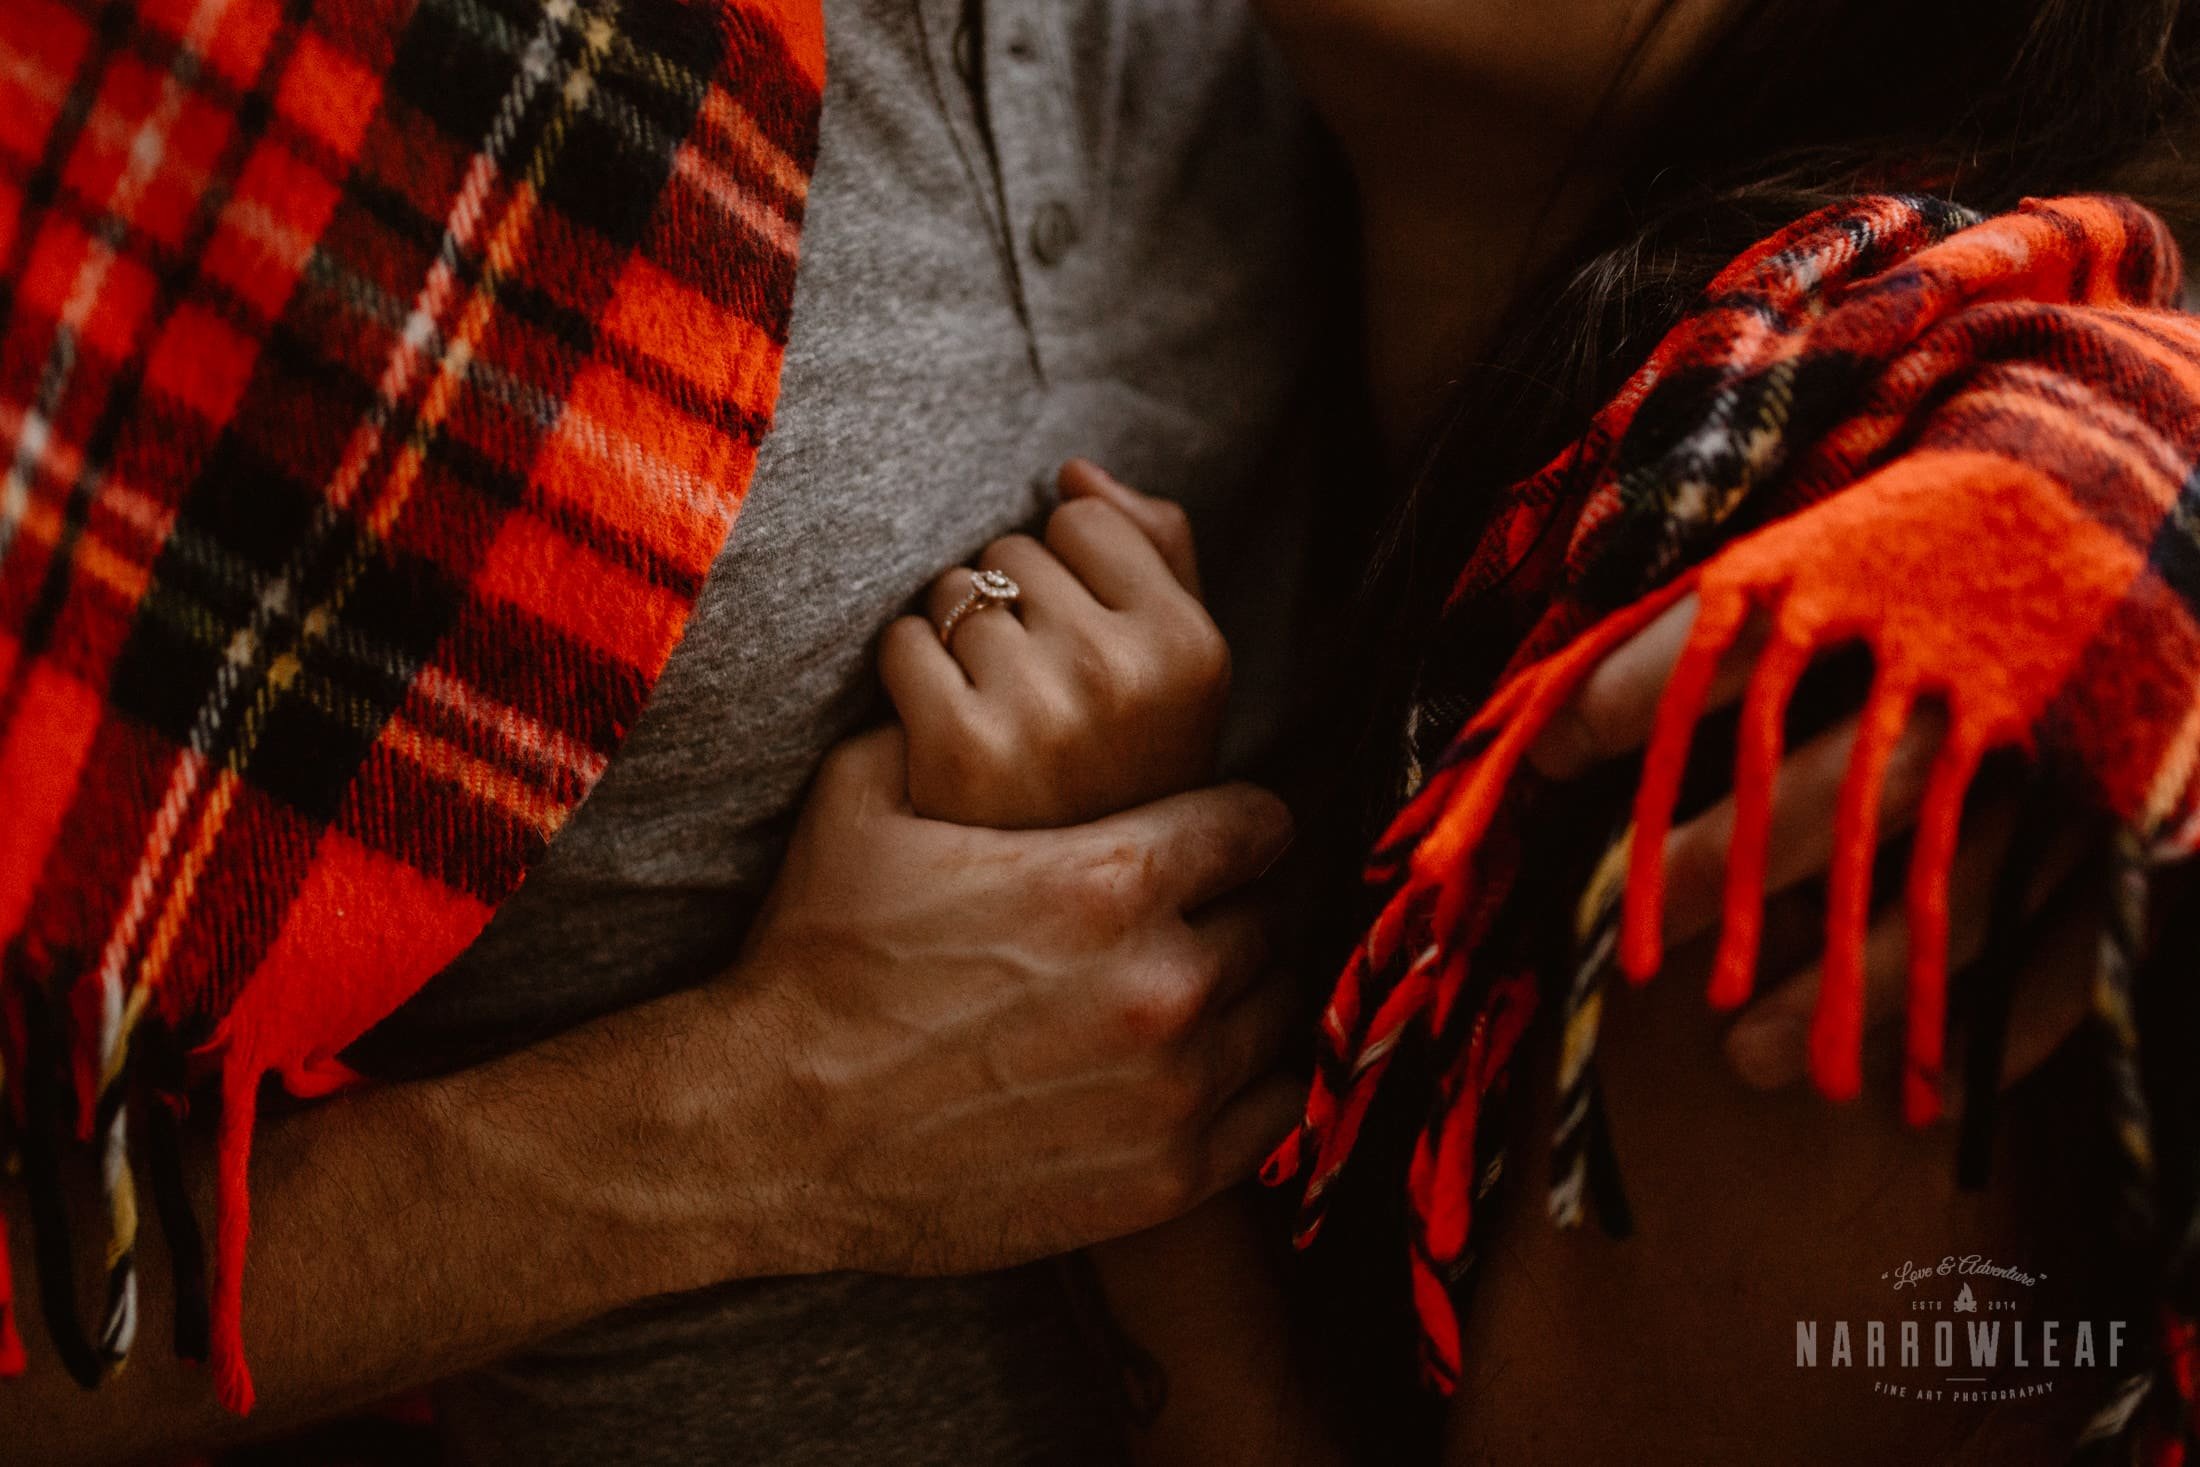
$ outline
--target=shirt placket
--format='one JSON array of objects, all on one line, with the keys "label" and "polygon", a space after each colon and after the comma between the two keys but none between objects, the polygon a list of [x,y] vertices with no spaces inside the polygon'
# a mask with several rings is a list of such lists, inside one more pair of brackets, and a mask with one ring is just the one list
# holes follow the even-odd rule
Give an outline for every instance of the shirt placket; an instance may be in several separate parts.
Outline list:
[{"label": "shirt placket", "polygon": [[1045,380],[1058,329],[1071,312],[1078,269],[1092,225],[1087,165],[1074,120],[1066,36],[1058,0],[984,0],[982,24],[974,41],[982,48],[983,110],[995,162],[1006,248],[1013,263],[1021,307],[1031,332],[1034,366]]}]

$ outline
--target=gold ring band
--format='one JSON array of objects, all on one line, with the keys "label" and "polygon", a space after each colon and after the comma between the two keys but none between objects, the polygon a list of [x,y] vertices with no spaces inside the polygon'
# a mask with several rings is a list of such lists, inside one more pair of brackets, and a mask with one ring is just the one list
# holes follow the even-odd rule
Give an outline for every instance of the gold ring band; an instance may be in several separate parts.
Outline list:
[{"label": "gold ring band", "polygon": [[939,634],[942,645],[948,645],[955,630],[963,620],[976,612],[993,607],[1007,607],[1021,598],[1021,587],[1011,578],[998,570],[981,570],[971,572],[971,590],[942,620],[939,626]]}]

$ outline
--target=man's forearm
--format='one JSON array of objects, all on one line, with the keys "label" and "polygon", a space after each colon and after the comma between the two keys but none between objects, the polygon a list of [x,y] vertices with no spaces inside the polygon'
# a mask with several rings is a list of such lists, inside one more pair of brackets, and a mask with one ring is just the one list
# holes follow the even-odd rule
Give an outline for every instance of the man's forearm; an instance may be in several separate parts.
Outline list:
[{"label": "man's forearm", "polygon": [[[259,1402],[249,1421],[222,1412],[204,1369],[175,1360],[170,1345],[173,1298],[158,1243],[145,1247],[141,1340],[126,1371],[93,1393],[80,1390],[46,1349],[26,1226],[10,1229],[31,1373],[0,1385],[1,1456],[44,1463],[106,1462],[269,1432],[453,1374],[635,1299],[785,1262],[776,1248],[747,1249],[743,1226],[681,1176],[676,1154],[697,1155],[678,1108],[659,1104],[670,1074],[696,1061],[690,994],[615,1016],[532,1050],[444,1080],[363,1091],[263,1125],[252,1162],[253,1213],[243,1321]],[[713,1063],[707,1104],[750,1113],[711,1130],[727,1139],[771,1134],[771,1066],[756,1053]],[[193,1166],[200,1217],[211,1219],[210,1166]],[[757,1194],[752,1218],[760,1238],[773,1207]],[[24,1218],[19,1195],[5,1198],[11,1220]],[[709,1002],[740,1003],[723,988]],[[709,1026],[737,1037],[741,1025]]]},{"label": "man's forearm", "polygon": [[[96,1394],[81,1392],[57,1368],[31,1307],[32,1377],[0,1384],[0,1455],[51,1464],[127,1459],[290,1425],[466,1369],[630,1301],[725,1280],[839,1268],[930,1274],[993,1270],[1155,1226],[1248,1175],[1301,1114],[1298,1087],[1269,1072],[1282,1041],[1248,1005],[1259,956],[1240,892],[1273,864],[1290,839],[1289,814],[1274,797],[1241,785],[1194,792],[1069,831],[998,832],[924,821],[909,813],[899,736],[887,731],[845,744],[823,766],[773,890],[734,975],[604,1019],[518,1055],[442,1081],[351,1095],[264,1126],[251,1166],[252,1227],[242,1322],[259,1405],[249,1424],[223,1419],[204,1373],[167,1358],[172,1306],[157,1244],[148,1244],[142,1338],[129,1372]],[[18,1280],[29,1283],[28,1239],[17,1238]]]}]

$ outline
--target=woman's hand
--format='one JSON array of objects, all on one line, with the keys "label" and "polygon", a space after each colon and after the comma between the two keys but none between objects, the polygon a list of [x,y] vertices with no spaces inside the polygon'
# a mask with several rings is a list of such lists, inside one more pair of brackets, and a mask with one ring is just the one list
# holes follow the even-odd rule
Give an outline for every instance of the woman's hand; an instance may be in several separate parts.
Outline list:
[{"label": "woman's hand", "polygon": [[[957,568],[934,583],[927,619],[907,617],[891,629],[881,650],[882,675],[906,728],[910,804],[918,816],[1002,828],[1061,826],[1192,788],[1210,779],[1228,679],[1228,647],[1202,606],[1190,525],[1177,505],[1139,494],[1087,463],[1072,461],[1059,476],[1063,501],[1040,540],[1013,535],[986,548],[978,565],[1011,576],[1021,589],[1014,616],[991,608],[956,619],[946,641],[935,631],[971,593],[971,572]],[[1141,1392],[1159,1375],[1159,1393],[1130,1426],[1133,1459],[1149,1467],[1342,1462],[1297,1367],[1289,1318],[1253,1215],[1223,1196],[1181,1218],[1090,1249],[1103,1306],[1137,1351]],[[1290,986],[1271,980],[1246,997],[1203,1006],[1219,1017],[1209,1039],[1186,1035],[1168,1066],[1221,1062],[1222,1079],[1192,1082],[1204,1105],[1241,1081],[1242,1064],[1219,1057],[1252,1043],[1266,1051],[1295,1028]],[[1057,915],[1064,894],[1041,887],[1026,893],[1025,920],[1042,924]],[[1236,955],[1259,948],[1259,930],[1246,927],[1230,943]],[[1217,1173],[1195,1164],[1201,1190]],[[1249,911],[1220,921],[1257,922]]]},{"label": "woman's hand", "polygon": [[[2005,1051],[2005,1080],[2017,1079],[2046,1059],[2076,1027],[2086,1012],[2092,971],[2089,936],[2099,928],[2099,914],[2069,879],[2087,848],[2074,832],[2060,837],[2042,859],[2028,908],[2039,928],[2018,982]],[[1547,729],[1528,758],[1548,778],[1571,780],[1604,760],[1639,750],[1649,739],[1659,702],[1695,617],[1696,599],[1689,595],[1611,655]],[[1809,886],[1830,865],[1837,803],[1859,728],[1852,716],[1789,752],[1776,779],[1768,844],[1766,950],[1796,949],[1824,915]],[[1814,962],[1784,982],[1766,986],[1729,1030],[1723,1047],[1743,1080],[1764,1089],[1783,1088],[1806,1075],[1809,1025],[1821,982]],[[1728,797],[1671,832],[1666,847],[1665,941],[1674,949],[1713,932],[1721,915],[1734,806]],[[2012,803],[1987,800],[1969,814],[1950,882],[1949,937],[1951,971],[1977,958],[1985,942],[1992,891],[2017,826]],[[1889,763],[1880,823],[1883,838],[1913,826],[1943,733],[1942,717],[1928,705],[1910,722]],[[1875,1028],[1901,1021],[1909,942],[1907,918],[1899,903],[1878,915],[1866,939],[1866,1016]],[[1708,706],[1726,707],[1745,691],[1762,639],[1744,638],[1719,670]]]},{"label": "woman's hand", "polygon": [[1072,461],[1059,477],[1063,498],[1040,539],[1012,534],[984,549],[977,565],[1010,576],[1021,590],[1012,612],[986,608],[961,617],[945,644],[937,629],[972,590],[971,571],[958,566],[934,582],[927,617],[904,617],[889,628],[880,647],[880,674],[908,733],[909,793],[912,809],[930,818],[1009,829],[1070,825],[1198,786],[1212,777],[1216,744],[1229,682],[1229,649],[1202,604],[1190,529],[1178,505],[1135,493],[1090,464]]},{"label": "woman's hand", "polygon": [[800,1101],[777,1129],[800,1163],[763,1171],[802,1177],[799,1207],[816,1253],[793,1266],[916,1273],[976,1271],[1058,1252],[1161,1223],[1247,1176],[1299,1118],[1304,1088],[1274,1071],[1295,1021],[1295,995],[1268,971],[1264,923],[1244,892],[1288,845],[1292,823],[1280,800],[1245,785],[1199,790],[1068,830],[1006,832],[924,820],[908,808],[902,734],[888,728],[845,743],[828,758],[733,981],[756,994],[777,1048],[798,1068]]}]

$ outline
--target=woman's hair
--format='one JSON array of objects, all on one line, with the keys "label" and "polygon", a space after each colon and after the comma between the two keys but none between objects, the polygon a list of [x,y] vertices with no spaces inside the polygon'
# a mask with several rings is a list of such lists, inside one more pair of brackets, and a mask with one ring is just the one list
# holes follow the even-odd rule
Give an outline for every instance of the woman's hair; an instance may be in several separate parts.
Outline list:
[{"label": "woman's hair", "polygon": [[[2200,133],[2182,153],[2200,75],[2200,3],[2162,0],[1748,0],[1647,136],[1628,140],[1620,191],[1581,243],[1521,296],[1488,354],[1460,369],[1388,539],[1382,600],[1408,631],[1426,627],[1467,544],[1505,485],[1541,466],[1576,432],[1682,315],[1719,268],[1751,244],[1823,205],[1864,191],[1932,192],[1986,211],[2010,208],[2025,196],[2108,189],[2129,193],[2162,214],[2184,239],[2200,238]],[[1677,6],[1663,0],[1643,43]],[[1585,149],[1618,146],[1591,133]]]}]

